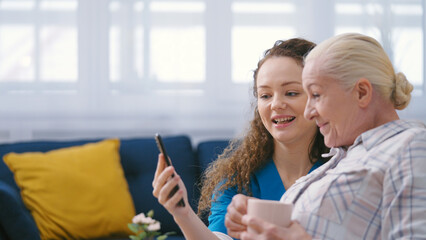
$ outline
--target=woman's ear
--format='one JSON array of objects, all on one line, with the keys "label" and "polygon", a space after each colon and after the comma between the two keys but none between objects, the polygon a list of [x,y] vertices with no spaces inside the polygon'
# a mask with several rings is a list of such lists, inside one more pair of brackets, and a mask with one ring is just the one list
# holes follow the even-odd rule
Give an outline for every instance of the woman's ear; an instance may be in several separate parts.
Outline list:
[{"label": "woman's ear", "polygon": [[371,101],[372,100],[373,92],[373,87],[369,80],[365,78],[360,78],[362,79],[359,79],[355,86],[354,90],[356,91],[357,100],[360,107],[363,108],[367,107]]}]

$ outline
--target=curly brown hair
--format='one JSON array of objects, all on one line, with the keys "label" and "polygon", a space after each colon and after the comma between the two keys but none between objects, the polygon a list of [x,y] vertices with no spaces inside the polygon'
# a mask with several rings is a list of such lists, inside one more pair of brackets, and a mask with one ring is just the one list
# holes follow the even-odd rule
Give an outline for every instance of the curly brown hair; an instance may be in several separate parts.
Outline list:
[{"label": "curly brown hair", "polygon": [[[274,148],[274,143],[273,138],[262,123],[257,107],[257,100],[254,100],[254,117],[251,121],[248,131],[242,139],[233,139],[217,160],[211,163],[205,171],[201,179],[202,188],[198,208],[198,214],[201,216],[210,211],[211,204],[218,196],[222,192],[231,187],[237,187],[238,192],[246,192],[251,196],[251,190],[249,185],[252,174],[266,164],[272,156]],[[257,75],[259,70],[265,61],[272,57],[290,57],[294,59],[296,63],[303,67],[303,61],[304,57],[316,44],[301,38],[294,38],[284,41],[280,40],[276,41],[272,48],[265,51],[264,56],[258,63],[257,68],[254,72],[253,96],[257,99]],[[318,130],[311,142],[309,148],[309,158],[311,163],[315,163],[327,149],[324,143],[323,137]],[[211,199],[214,192],[215,199]]]}]

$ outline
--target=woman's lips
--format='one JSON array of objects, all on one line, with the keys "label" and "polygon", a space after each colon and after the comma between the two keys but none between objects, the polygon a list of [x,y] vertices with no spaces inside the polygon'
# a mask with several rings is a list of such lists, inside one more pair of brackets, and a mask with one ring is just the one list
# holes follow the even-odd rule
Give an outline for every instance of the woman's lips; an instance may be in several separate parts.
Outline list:
[{"label": "woman's lips", "polygon": [[320,123],[322,124],[317,123],[317,125],[319,128],[320,132],[324,135],[326,128],[328,124],[329,123]]},{"label": "woman's lips", "polygon": [[292,116],[290,117],[286,117],[274,118],[272,121],[275,126],[276,127],[281,128],[286,127],[292,124],[293,122],[296,118],[297,117]]},{"label": "woman's lips", "polygon": [[289,116],[291,117],[287,117],[275,118],[271,121],[276,124],[283,124],[291,122],[296,118],[293,116]]}]

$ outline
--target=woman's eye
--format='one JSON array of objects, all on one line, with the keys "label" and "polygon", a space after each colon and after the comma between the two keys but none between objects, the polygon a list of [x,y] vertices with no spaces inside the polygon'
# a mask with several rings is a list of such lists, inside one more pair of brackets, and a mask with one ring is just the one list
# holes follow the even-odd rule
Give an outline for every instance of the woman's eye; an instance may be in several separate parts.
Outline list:
[{"label": "woman's eye", "polygon": [[260,96],[261,99],[266,99],[270,98],[270,96],[265,94],[261,95]]},{"label": "woman's eye", "polygon": [[311,95],[313,99],[314,97],[314,99],[319,97],[320,95],[317,93],[312,93]]},{"label": "woman's eye", "polygon": [[289,96],[296,96],[300,94],[297,92],[287,92],[286,95]]}]

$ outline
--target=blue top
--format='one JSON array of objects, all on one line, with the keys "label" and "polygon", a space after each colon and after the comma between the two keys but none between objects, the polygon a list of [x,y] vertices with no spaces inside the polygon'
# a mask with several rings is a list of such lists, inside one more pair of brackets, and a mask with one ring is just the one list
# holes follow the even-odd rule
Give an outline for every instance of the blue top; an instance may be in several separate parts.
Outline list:
[{"label": "blue top", "polygon": [[[256,198],[268,200],[275,200],[279,201],[282,196],[286,191],[283,184],[275,164],[271,158],[265,166],[254,173],[250,180],[250,187],[252,192],[252,196]],[[227,206],[231,203],[233,196],[239,193],[237,187],[235,186],[224,190],[223,194],[218,197],[216,201],[212,201],[211,210],[211,214],[208,219],[209,221],[209,229],[214,232],[221,232],[227,235],[227,230],[224,224],[225,215],[227,211]],[[319,159],[313,166],[309,172],[310,172],[322,165],[324,161]]]}]

